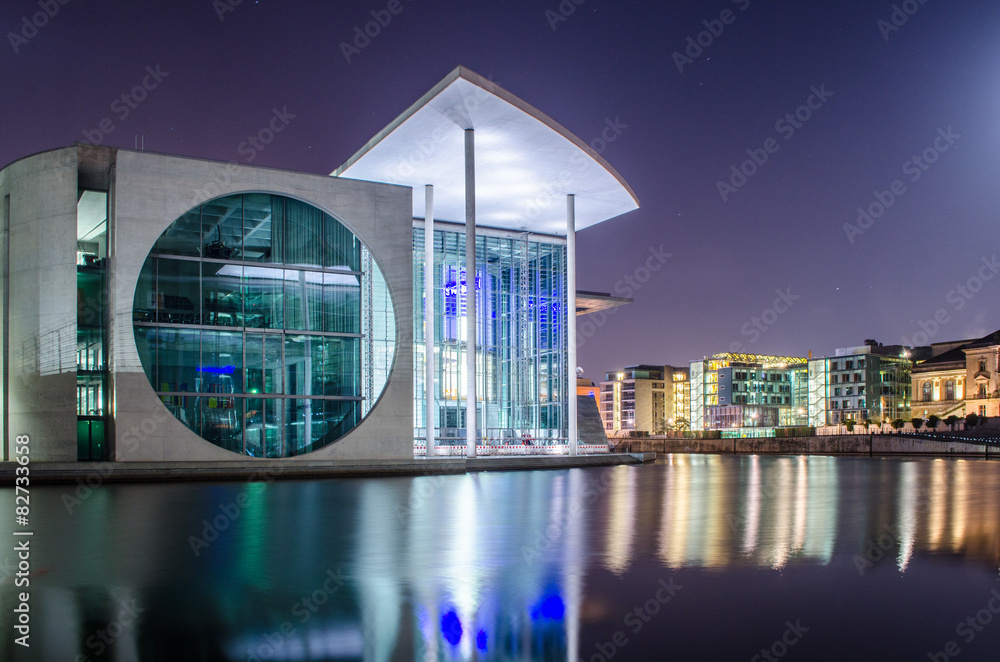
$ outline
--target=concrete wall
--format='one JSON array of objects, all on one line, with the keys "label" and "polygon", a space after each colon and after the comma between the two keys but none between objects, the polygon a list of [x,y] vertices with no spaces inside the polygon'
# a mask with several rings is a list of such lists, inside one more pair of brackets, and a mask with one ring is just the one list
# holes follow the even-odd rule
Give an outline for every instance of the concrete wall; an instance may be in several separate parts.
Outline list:
[{"label": "concrete wall", "polygon": [[5,320],[8,335],[8,378],[5,384],[8,416],[5,423],[9,451],[16,435],[30,435],[32,460],[76,461],[76,449],[76,229],[78,181],[76,148],[67,148],[39,154],[16,162],[0,172],[0,200],[9,195],[8,299]]},{"label": "concrete wall", "polygon": [[116,459],[122,461],[179,460],[194,461],[247,461],[245,457],[224,450],[198,437],[168,412],[156,396],[143,371],[135,345],[132,322],[133,297],[140,270],[156,239],[171,223],[188,210],[212,198],[237,193],[257,191],[283,195],[303,200],[332,214],[354,232],[371,251],[384,274],[392,296],[397,318],[395,363],[389,380],[377,405],[357,428],[335,443],[304,457],[319,459],[412,458],[413,419],[412,364],[412,193],[410,188],[192,159],[118,150],[112,198],[114,214],[110,276],[111,283],[112,331],[110,354],[116,422]]},{"label": "concrete wall", "polygon": [[941,442],[894,435],[843,435],[833,436],[737,439],[630,439],[632,452],[683,453],[770,454],[875,455],[949,455],[1000,458],[1000,448],[957,442]]}]

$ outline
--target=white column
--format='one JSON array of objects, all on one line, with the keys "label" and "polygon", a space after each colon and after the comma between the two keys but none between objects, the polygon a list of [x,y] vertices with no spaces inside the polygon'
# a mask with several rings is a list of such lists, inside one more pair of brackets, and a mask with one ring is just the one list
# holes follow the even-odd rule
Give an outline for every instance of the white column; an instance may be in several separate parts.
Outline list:
[{"label": "white column", "polygon": [[576,256],[575,233],[575,197],[572,193],[567,198],[567,277],[566,281],[567,295],[567,355],[568,397],[568,412],[569,452],[570,456],[576,456],[578,451],[577,390],[576,386],[577,374],[576,322],[576,269],[575,262]]},{"label": "white column", "polygon": [[467,383],[466,419],[467,441],[466,457],[476,458],[477,429],[477,336],[476,275],[477,271],[476,256],[475,180],[475,162],[474,129],[465,129],[465,173],[466,195],[466,333]]},{"label": "white column", "polygon": [[435,366],[434,344],[435,338],[434,278],[434,248],[433,185],[425,185],[425,215],[424,238],[425,245],[424,290],[425,307],[424,311],[425,355],[426,359],[425,388],[426,458],[434,458],[435,446],[435,390],[434,386]]}]

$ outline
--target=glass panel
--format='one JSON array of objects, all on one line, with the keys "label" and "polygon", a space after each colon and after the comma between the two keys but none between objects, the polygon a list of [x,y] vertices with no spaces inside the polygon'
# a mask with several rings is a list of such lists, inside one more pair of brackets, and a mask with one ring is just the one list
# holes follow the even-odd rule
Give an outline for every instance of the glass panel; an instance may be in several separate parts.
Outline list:
[{"label": "glass panel", "polygon": [[330,215],[324,214],[324,245],[323,250],[324,266],[340,270],[361,271],[361,242],[345,227]]},{"label": "glass panel", "polygon": [[199,391],[205,393],[243,393],[242,369],[243,353],[243,335],[239,333],[210,331],[202,331],[202,350],[201,361],[198,367],[199,377]]},{"label": "glass panel", "polygon": [[323,331],[324,310],[323,291],[324,274],[319,272],[300,270],[285,270],[284,275],[285,282],[284,295],[284,320],[286,329]]},{"label": "glass panel", "polygon": [[285,442],[286,456],[296,456],[305,452],[305,447],[311,443],[312,411],[312,400],[304,399],[287,399],[283,401],[285,408],[284,424],[285,428]]},{"label": "glass panel", "polygon": [[208,325],[227,326],[243,326],[243,314],[241,282],[244,268],[236,265],[204,262],[202,269],[203,323]]},{"label": "glass panel", "polygon": [[156,372],[156,340],[159,330],[153,327],[136,327],[134,331],[136,345],[138,354],[147,378],[151,384],[158,384]]},{"label": "glass panel", "polygon": [[206,203],[202,206],[202,230],[203,250],[202,255],[209,258],[226,259],[242,259],[242,195],[235,195],[222,198]]},{"label": "glass panel", "polygon": [[158,355],[158,390],[162,392],[184,392],[196,390],[198,374],[197,370],[200,360],[200,339],[201,331],[185,329],[161,328],[156,331],[156,336]]},{"label": "glass panel", "polygon": [[198,402],[197,412],[200,417],[198,424],[200,435],[207,440],[229,450],[242,446],[241,423],[243,417],[242,410],[242,399],[223,393],[208,393],[197,398]]},{"label": "glass panel", "polygon": [[323,404],[323,422],[322,427],[323,431],[322,444],[328,444],[338,439],[354,428],[360,421],[361,401],[339,400],[325,400]]},{"label": "glass panel", "polygon": [[249,262],[273,262],[281,260],[273,258],[272,233],[272,200],[281,199],[265,194],[245,194],[243,198],[244,204],[243,216],[244,230],[242,259]]},{"label": "glass panel", "polygon": [[244,270],[244,291],[245,327],[279,329],[283,327],[283,304],[284,272],[280,269],[252,266],[246,266]]},{"label": "glass panel", "polygon": [[143,265],[137,283],[133,303],[133,321],[138,322],[156,322],[157,299],[156,294],[156,258],[149,258]]},{"label": "glass panel", "polygon": [[198,262],[167,259],[160,258],[157,262],[157,287],[155,291],[155,299],[158,310],[157,321],[161,323],[188,324],[200,324],[199,304],[200,298],[200,266]]},{"label": "glass panel", "polygon": [[349,333],[361,333],[361,282],[359,277],[355,275],[324,273],[323,277],[322,294],[322,309],[323,313],[322,330],[330,332]]},{"label": "glass panel", "polygon": [[156,243],[155,252],[162,254],[189,256],[201,256],[200,228],[201,224],[201,208],[199,207],[188,212],[175,221],[160,237]]},{"label": "glass panel", "polygon": [[280,443],[281,429],[277,406],[280,401],[271,399],[247,398],[246,403],[246,412],[244,416],[245,426],[245,454],[254,457],[280,457]]},{"label": "glass panel", "polygon": [[316,344],[321,344],[321,340],[314,337],[298,335],[300,336],[285,336],[284,376],[285,394],[290,395],[310,395],[311,385],[312,364],[311,345]]},{"label": "glass panel", "polygon": [[273,458],[278,457],[284,457],[286,447],[283,438],[282,413],[282,406],[285,400],[277,399],[264,399],[265,411],[265,456]]},{"label": "glass panel", "polygon": [[343,396],[361,396],[360,369],[361,364],[360,349],[360,338],[324,338],[314,340],[311,344],[312,358],[312,391],[309,395]]},{"label": "glass panel", "polygon": [[329,248],[324,246],[323,223],[325,214],[318,209],[300,201],[289,199],[285,199],[284,258],[286,264],[318,266],[323,266],[323,252]]},{"label": "glass panel", "polygon": [[246,334],[246,392],[251,394],[262,393],[272,394],[281,392],[282,336],[264,336],[260,334]]}]

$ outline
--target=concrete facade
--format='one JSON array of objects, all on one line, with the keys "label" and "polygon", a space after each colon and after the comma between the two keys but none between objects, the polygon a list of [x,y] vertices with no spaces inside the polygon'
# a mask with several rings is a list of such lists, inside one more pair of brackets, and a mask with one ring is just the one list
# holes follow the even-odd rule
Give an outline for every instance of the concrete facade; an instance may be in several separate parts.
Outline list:
[{"label": "concrete facade", "polygon": [[242,457],[205,441],[169,413],[155,393],[142,368],[134,340],[132,304],[140,269],[160,234],[184,213],[208,200],[235,193],[264,192],[304,201],[334,216],[367,246],[384,275],[396,314],[394,365],[381,398],[361,423],[342,438],[310,455],[318,460],[345,460],[376,457],[388,459],[412,458],[413,405],[412,346],[411,190],[405,187],[133,151],[79,145],[27,157],[0,171],[0,195],[4,211],[6,273],[4,316],[7,377],[3,388],[7,454],[16,435],[30,435],[33,460],[76,461],[77,202],[79,189],[105,185],[109,195],[107,281],[107,362],[109,398],[108,434],[110,457],[118,461],[247,461]]},{"label": "concrete facade", "polygon": [[7,435],[4,459],[8,459],[16,435],[27,435],[33,440],[47,440],[32,447],[32,459],[62,461],[76,460],[75,358],[76,354],[76,219],[78,174],[76,149],[66,149],[41,154],[19,161],[0,172],[0,199],[4,200],[4,272],[10,276],[4,283],[5,376],[4,421]]}]

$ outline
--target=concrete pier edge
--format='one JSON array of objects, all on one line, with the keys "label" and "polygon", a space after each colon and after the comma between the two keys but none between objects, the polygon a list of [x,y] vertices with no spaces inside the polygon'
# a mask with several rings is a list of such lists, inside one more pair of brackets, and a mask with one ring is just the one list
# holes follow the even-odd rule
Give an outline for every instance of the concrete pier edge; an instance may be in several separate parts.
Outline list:
[{"label": "concrete pier edge", "polygon": [[[37,462],[28,463],[30,485],[53,484],[74,484],[79,481],[92,487],[105,483],[129,483],[178,481],[201,482],[231,481],[268,482],[276,480],[437,475],[459,474],[486,471],[526,471],[641,464],[655,461],[656,453],[615,453],[598,455],[560,456],[517,456],[465,458],[461,457],[432,459],[335,461],[295,460],[256,460],[240,462],[107,462],[73,463]],[[0,462],[0,485],[14,485],[17,462]]]}]

